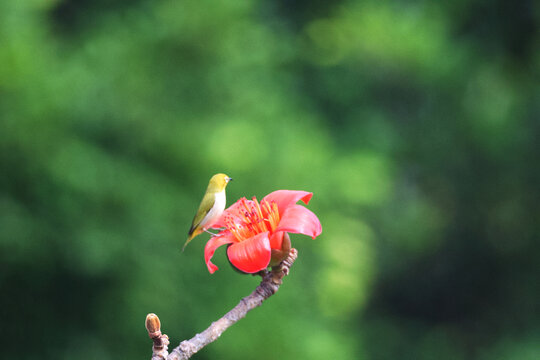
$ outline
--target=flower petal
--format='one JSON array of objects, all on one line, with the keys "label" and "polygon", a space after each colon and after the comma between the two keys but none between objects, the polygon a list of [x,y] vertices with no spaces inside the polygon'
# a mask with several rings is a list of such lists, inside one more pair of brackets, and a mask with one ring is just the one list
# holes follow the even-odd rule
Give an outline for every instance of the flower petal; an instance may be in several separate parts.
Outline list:
[{"label": "flower petal", "polygon": [[277,204],[280,216],[283,214],[288,207],[295,204],[301,199],[307,205],[314,193],[304,191],[284,190],[278,190],[269,194],[262,199],[268,201],[269,203],[273,201]]},{"label": "flower petal", "polygon": [[271,256],[271,252],[270,243],[268,237],[268,232],[263,232],[241,242],[237,242],[228,247],[227,252],[230,262],[237,268],[242,271],[248,273],[255,273],[268,267]]},{"label": "flower petal", "polygon": [[322,227],[319,220],[315,214],[303,206],[295,204],[287,208],[282,217],[278,226],[275,231],[283,231],[293,233],[299,233],[310,236],[314,239],[322,233]]},{"label": "flower petal", "polygon": [[284,232],[280,231],[281,232],[274,232],[270,237],[270,245],[272,249],[276,249],[278,250],[282,248],[282,244],[283,240]]},{"label": "flower petal", "polygon": [[207,265],[209,271],[212,275],[219,268],[210,261],[214,254],[217,248],[223,245],[228,244],[233,242],[234,237],[230,232],[226,232],[222,235],[216,236],[211,237],[207,244],[206,244],[204,253],[205,257],[205,261]]}]

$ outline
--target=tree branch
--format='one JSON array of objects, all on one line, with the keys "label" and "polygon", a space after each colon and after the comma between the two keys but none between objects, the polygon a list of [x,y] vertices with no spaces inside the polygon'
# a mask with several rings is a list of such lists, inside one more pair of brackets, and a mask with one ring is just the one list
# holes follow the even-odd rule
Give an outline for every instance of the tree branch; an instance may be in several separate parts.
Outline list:
[{"label": "tree branch", "polygon": [[297,249],[291,249],[286,259],[270,271],[265,270],[260,273],[262,277],[262,281],[252,293],[244,298],[231,310],[218,320],[212,323],[207,329],[200,333],[195,335],[192,339],[183,341],[169,354],[167,351],[169,340],[168,336],[161,333],[159,318],[154,314],[148,314],[146,320],[146,327],[149,335],[153,342],[153,349],[152,360],[184,360],[188,359],[204,347],[219,338],[224,331],[241,319],[244,318],[249,311],[259,306],[268,298],[277,292],[282,282],[283,277],[288,275],[290,268],[297,257]]}]

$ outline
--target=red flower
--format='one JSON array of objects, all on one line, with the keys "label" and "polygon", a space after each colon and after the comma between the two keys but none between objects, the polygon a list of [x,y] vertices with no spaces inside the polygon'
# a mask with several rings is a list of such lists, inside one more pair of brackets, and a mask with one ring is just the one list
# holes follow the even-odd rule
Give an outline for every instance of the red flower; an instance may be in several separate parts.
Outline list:
[{"label": "red flower", "polygon": [[217,247],[227,244],[231,244],[227,249],[227,255],[231,263],[240,270],[247,273],[255,273],[268,267],[273,254],[280,254],[282,250],[287,252],[281,255],[286,256],[290,248],[283,242],[289,242],[287,233],[299,233],[311,236],[314,240],[323,231],[319,220],[315,214],[306,208],[296,204],[300,199],[307,205],[313,194],[305,191],[278,190],[267,195],[258,203],[254,196],[253,200],[241,199],[224,211],[219,221],[212,226],[215,228],[224,227],[226,228],[207,242],[205,249],[205,260],[210,273],[213,273],[219,268],[210,261]]}]

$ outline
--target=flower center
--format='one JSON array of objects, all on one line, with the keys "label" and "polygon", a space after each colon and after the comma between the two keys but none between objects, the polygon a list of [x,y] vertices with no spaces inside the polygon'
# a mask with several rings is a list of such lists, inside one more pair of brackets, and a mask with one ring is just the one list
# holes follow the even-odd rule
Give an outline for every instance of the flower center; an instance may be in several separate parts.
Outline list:
[{"label": "flower center", "polygon": [[254,196],[252,201],[248,202],[245,198],[241,199],[238,209],[234,213],[226,215],[224,220],[226,228],[232,233],[238,242],[242,241],[264,232],[270,232],[271,235],[278,226],[280,218],[277,203],[264,200],[259,204]]}]

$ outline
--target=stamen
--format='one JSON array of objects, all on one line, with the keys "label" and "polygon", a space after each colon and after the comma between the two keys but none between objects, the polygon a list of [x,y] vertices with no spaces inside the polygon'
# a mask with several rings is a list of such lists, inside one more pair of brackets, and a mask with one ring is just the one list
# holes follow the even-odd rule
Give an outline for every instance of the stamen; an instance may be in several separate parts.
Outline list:
[{"label": "stamen", "polygon": [[264,199],[260,204],[254,196],[249,203],[244,197],[240,201],[240,208],[235,213],[229,214],[225,217],[225,226],[234,236],[237,241],[242,241],[263,232],[274,232],[279,222],[279,213],[277,205],[273,202],[270,203]]}]

